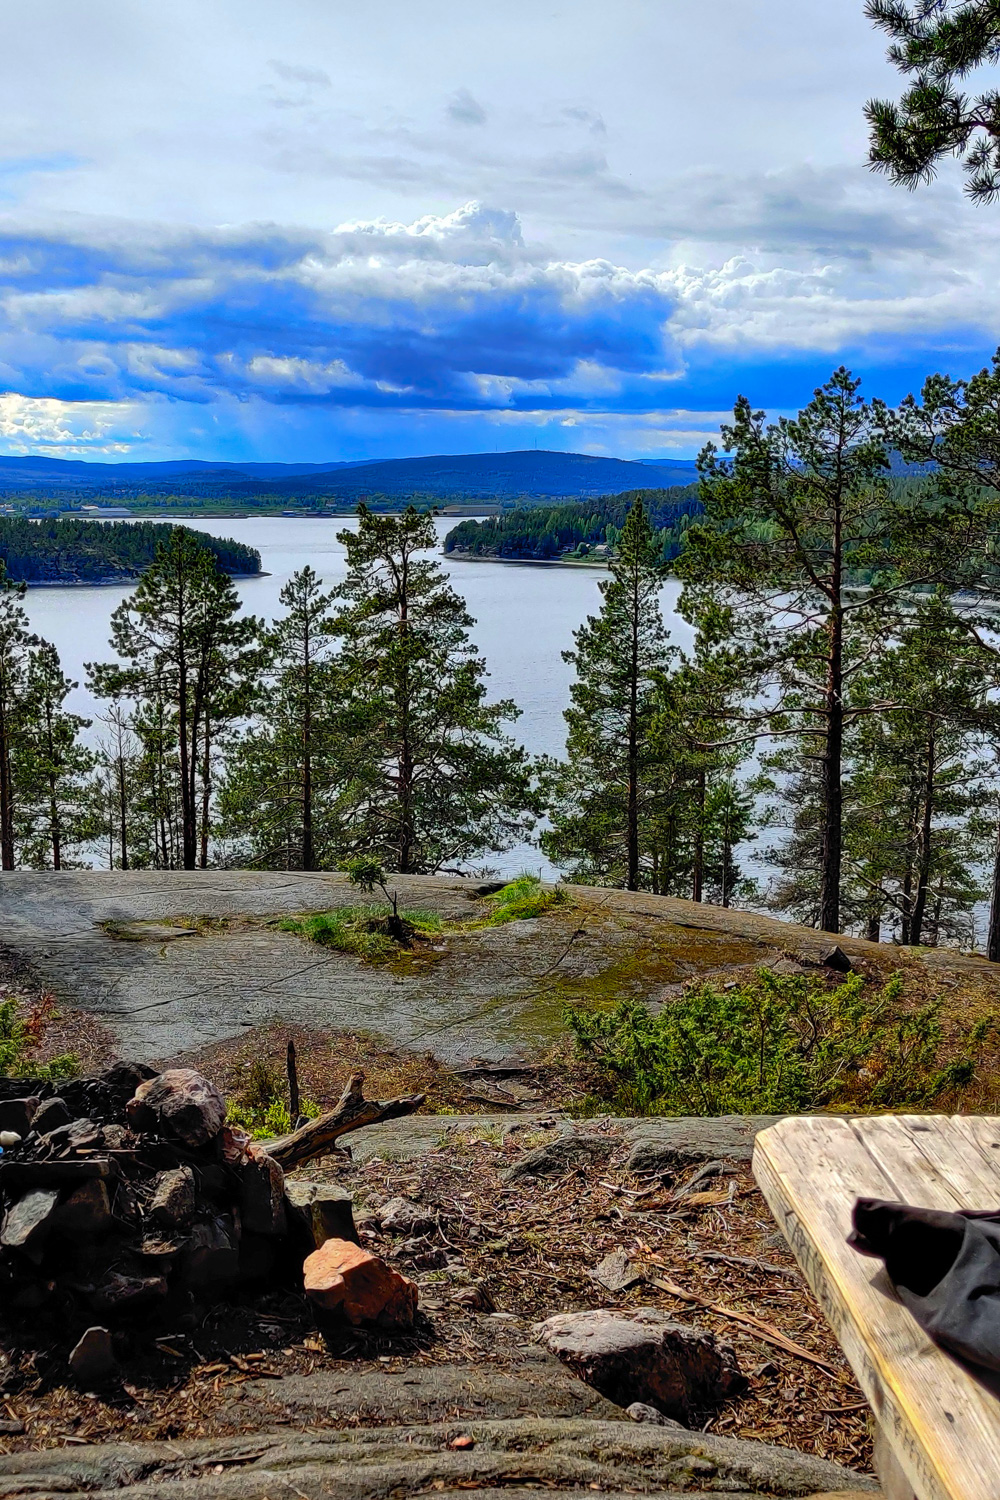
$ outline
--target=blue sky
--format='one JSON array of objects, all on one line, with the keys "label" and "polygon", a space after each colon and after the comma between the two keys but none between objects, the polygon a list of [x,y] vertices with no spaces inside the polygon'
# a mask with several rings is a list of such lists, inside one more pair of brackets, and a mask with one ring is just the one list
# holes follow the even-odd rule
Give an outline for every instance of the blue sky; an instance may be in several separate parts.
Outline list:
[{"label": "blue sky", "polygon": [[173,0],[166,8],[137,0],[6,0],[0,59],[0,451],[80,457],[329,460],[541,446],[635,458],[690,456],[716,428],[739,391],[770,411],[794,409],[839,362],[863,374],[868,392],[896,400],[933,369],[968,374],[1000,344],[1000,209],[970,207],[951,163],[931,187],[910,195],[867,172],[862,102],[899,88],[857,0],[718,0],[710,7],[679,0],[506,0],[503,6],[459,0],[379,0],[367,7],[336,0]]}]

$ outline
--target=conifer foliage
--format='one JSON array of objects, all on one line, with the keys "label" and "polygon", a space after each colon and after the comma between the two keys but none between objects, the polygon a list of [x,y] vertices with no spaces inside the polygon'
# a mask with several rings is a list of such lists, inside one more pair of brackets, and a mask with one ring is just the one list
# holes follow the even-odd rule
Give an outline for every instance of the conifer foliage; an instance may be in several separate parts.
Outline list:
[{"label": "conifer foliage", "polygon": [[386,869],[403,873],[438,870],[511,845],[527,835],[540,808],[528,756],[502,729],[520,713],[511,700],[488,703],[484,681],[487,666],[468,635],[475,623],[431,553],[437,543],[431,517],[410,507],[399,517],[377,515],[360,506],[358,530],[338,533],[347,553],[348,575],[334,591],[335,609],[328,627],[340,646],[340,733],[349,771],[342,795],[347,855],[361,853],[377,858]]}]

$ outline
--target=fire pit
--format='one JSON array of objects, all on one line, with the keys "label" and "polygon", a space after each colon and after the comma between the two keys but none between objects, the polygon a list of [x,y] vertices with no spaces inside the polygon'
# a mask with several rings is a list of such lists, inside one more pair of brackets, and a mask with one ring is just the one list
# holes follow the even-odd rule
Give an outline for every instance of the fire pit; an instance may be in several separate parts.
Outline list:
[{"label": "fire pit", "polygon": [[[264,1286],[303,1290],[302,1262],[327,1245],[326,1259],[371,1292],[374,1258],[358,1249],[351,1197],[338,1187],[286,1179],[284,1172],[337,1149],[336,1141],[350,1130],[415,1111],[423,1095],[383,1102],[364,1100],[362,1074],[354,1074],[337,1108],[277,1141],[254,1143],[244,1131],[226,1124],[225,1102],[214,1085],[191,1068],[157,1072],[142,1065],[121,1063],[95,1078],[32,1085],[24,1080],[0,1079],[0,1201],[0,1309],[14,1327],[47,1326],[78,1343],[70,1358],[91,1372],[105,1362],[113,1329],[194,1328],[210,1305]],[[322,1315],[379,1321],[376,1303],[332,1294],[325,1285]]]}]

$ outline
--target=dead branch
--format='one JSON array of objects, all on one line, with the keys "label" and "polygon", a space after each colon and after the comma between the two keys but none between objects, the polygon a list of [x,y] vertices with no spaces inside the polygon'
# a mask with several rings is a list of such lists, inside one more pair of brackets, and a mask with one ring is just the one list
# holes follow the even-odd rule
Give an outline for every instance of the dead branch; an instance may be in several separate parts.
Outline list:
[{"label": "dead branch", "polygon": [[420,1094],[384,1101],[370,1101],[363,1098],[364,1072],[352,1074],[339,1102],[334,1110],[315,1119],[289,1134],[267,1144],[263,1148],[287,1172],[333,1151],[337,1140],[342,1136],[361,1128],[414,1113],[424,1102],[427,1096]]}]

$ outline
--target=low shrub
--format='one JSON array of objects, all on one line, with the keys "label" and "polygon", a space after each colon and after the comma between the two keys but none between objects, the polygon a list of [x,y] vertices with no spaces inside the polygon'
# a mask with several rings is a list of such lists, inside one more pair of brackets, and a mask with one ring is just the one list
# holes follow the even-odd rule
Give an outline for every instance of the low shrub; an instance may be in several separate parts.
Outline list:
[{"label": "low shrub", "polygon": [[[295,1127],[284,1095],[286,1084],[284,1078],[276,1066],[266,1058],[255,1058],[250,1065],[246,1081],[239,1095],[227,1103],[227,1122],[243,1129],[254,1139],[271,1138],[289,1133]],[[308,1120],[317,1117],[321,1111],[318,1105],[309,1100],[301,1100],[301,1112]]]},{"label": "low shrub", "polygon": [[59,1016],[51,1000],[44,1000],[25,1012],[15,996],[0,1002],[0,1075],[11,1077],[27,1077],[54,1082],[76,1076],[80,1070],[79,1059],[71,1052],[54,1057],[45,1063],[37,1062],[37,1053],[43,1042],[46,1027]]},{"label": "low shrub", "polygon": [[961,1090],[973,1079],[971,1058],[940,1064],[942,1036],[938,1001],[913,1009],[903,1003],[904,978],[898,973],[876,989],[855,973],[833,988],[817,976],[780,976],[762,967],[751,980],[721,991],[704,982],[654,1016],[642,1002],[627,999],[606,1012],[571,1008],[566,1017],[580,1053],[598,1068],[602,1099],[625,1114],[799,1113],[823,1107],[925,1108],[946,1090]]},{"label": "low shrub", "polygon": [[[279,925],[282,930],[295,932],[313,942],[354,954],[369,960],[388,959],[415,938],[430,938],[441,933],[443,926],[442,918],[433,913],[417,910],[393,913],[384,906],[371,904],[283,919]],[[405,934],[403,941],[396,935],[397,931]]]}]

